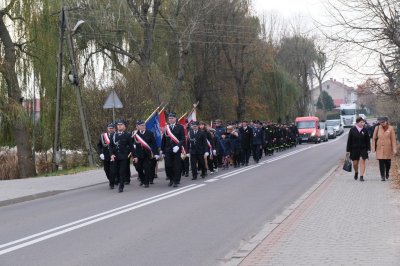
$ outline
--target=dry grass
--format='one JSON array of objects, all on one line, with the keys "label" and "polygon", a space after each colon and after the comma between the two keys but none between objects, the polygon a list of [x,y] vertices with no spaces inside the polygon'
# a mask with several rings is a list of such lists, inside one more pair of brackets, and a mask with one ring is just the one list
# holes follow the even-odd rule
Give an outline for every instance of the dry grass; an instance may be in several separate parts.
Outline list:
[{"label": "dry grass", "polygon": [[[7,150],[0,150],[0,180],[4,180],[17,179],[19,178],[18,169],[17,170],[18,159],[15,151]],[[62,161],[60,167],[64,170],[65,174],[78,172],[88,170],[84,167],[88,164],[87,154],[78,152],[74,152],[67,155]],[[44,152],[36,155],[36,170],[38,175],[54,175],[63,174],[60,171],[52,173],[52,153]]]},{"label": "dry grass", "polygon": [[17,157],[15,152],[8,150],[0,150],[0,180],[4,180],[15,179],[19,177],[17,166],[17,161],[18,163]]},{"label": "dry grass", "polygon": [[397,155],[393,158],[392,162],[392,166],[393,165],[391,170],[390,177],[392,180],[392,187],[396,189],[400,189],[400,145],[398,145],[397,150]]}]

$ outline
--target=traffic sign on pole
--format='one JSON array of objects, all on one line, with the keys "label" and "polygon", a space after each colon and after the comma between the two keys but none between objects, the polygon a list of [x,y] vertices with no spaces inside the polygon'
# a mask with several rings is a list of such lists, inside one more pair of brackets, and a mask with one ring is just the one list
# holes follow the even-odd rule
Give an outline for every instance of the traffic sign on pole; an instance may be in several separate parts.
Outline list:
[{"label": "traffic sign on pole", "polygon": [[121,101],[115,91],[112,91],[108,97],[106,101],[103,106],[103,109],[112,109],[113,111],[113,120],[115,123],[115,108],[123,108],[123,105]]}]

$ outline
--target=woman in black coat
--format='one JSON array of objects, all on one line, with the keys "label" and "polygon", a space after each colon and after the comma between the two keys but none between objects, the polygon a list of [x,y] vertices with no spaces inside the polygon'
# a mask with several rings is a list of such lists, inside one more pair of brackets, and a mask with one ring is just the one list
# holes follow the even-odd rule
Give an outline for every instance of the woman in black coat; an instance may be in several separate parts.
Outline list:
[{"label": "woman in black coat", "polygon": [[350,158],[353,162],[353,165],[355,173],[354,178],[356,181],[358,178],[358,167],[360,164],[360,181],[364,181],[363,177],[365,172],[365,160],[368,159],[368,154],[371,150],[369,134],[365,127],[364,128],[365,122],[360,116],[356,120],[356,125],[350,129],[348,137],[346,151],[348,156],[350,154]]}]

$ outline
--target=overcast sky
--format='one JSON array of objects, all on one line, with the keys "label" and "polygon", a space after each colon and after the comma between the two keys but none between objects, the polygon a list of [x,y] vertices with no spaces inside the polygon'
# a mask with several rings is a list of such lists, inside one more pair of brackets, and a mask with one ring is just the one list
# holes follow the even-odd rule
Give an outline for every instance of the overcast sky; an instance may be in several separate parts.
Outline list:
[{"label": "overcast sky", "polygon": [[[277,12],[284,17],[289,20],[294,17],[301,17],[302,21],[306,24],[309,29],[314,29],[313,20],[322,22],[327,20],[327,13],[325,4],[327,0],[252,0],[253,11],[260,16],[264,13]],[[346,85],[355,86],[363,81],[365,77],[359,76],[356,77],[354,73],[350,73],[351,71],[339,66],[332,71],[328,75],[327,79],[332,78],[336,79],[339,81],[346,83]]]}]

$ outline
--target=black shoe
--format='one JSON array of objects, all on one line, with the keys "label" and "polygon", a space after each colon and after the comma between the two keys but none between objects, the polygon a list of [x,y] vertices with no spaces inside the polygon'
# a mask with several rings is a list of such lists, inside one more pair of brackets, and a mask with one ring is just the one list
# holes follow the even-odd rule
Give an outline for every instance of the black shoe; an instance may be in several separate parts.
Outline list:
[{"label": "black shoe", "polygon": [[360,176],[360,181],[363,182],[364,182],[364,180],[363,176]]},{"label": "black shoe", "polygon": [[121,193],[123,192],[123,187],[119,187],[118,192]]},{"label": "black shoe", "polygon": [[178,187],[178,184],[174,184],[173,187]]},{"label": "black shoe", "polygon": [[114,185],[112,184],[110,184],[109,187],[110,189],[114,189]]},{"label": "black shoe", "polygon": [[197,180],[197,177],[193,177],[192,180]]},{"label": "black shoe", "polygon": [[386,179],[389,179],[389,175],[386,175]]},{"label": "black shoe", "polygon": [[153,180],[152,182],[151,180],[150,184],[154,184]]},{"label": "black shoe", "polygon": [[385,181],[385,177],[382,176],[381,179],[381,181]]},{"label": "black shoe", "polygon": [[171,180],[168,185],[168,186],[172,186],[173,184],[173,182]]},{"label": "black shoe", "polygon": [[149,186],[149,184],[144,185],[145,188],[148,188]]},{"label": "black shoe", "polygon": [[185,177],[188,177],[190,175],[187,173],[186,172]]},{"label": "black shoe", "polygon": [[357,180],[358,178],[358,172],[355,172],[354,176],[354,180]]}]

